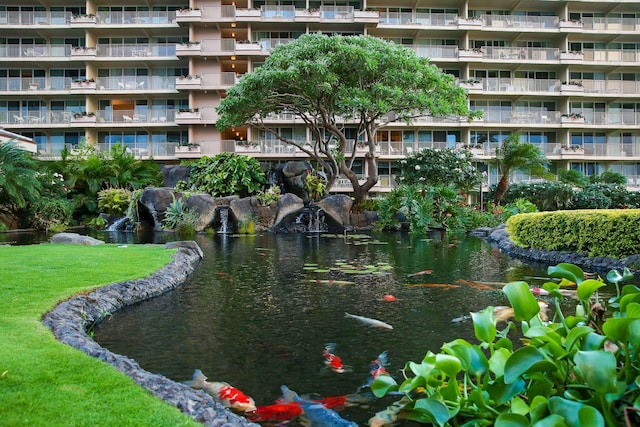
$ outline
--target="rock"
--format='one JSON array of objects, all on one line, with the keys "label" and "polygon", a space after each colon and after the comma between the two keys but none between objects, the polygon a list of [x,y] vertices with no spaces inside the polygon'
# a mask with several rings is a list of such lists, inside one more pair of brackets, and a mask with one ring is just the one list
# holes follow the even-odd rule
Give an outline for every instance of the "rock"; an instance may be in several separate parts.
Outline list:
[{"label": "rock", "polygon": [[165,165],[161,170],[163,177],[163,185],[166,187],[174,188],[178,181],[184,181],[188,183],[190,175],[190,167],[181,165]]},{"label": "rock", "polygon": [[162,231],[162,224],[166,210],[171,204],[175,200],[176,196],[172,188],[164,187],[146,187],[143,191],[138,203],[139,211],[138,213],[141,220],[148,220],[152,224],[154,231]]},{"label": "rock", "polygon": [[353,205],[353,200],[349,196],[341,194],[336,195],[331,195],[315,203],[315,205],[321,209],[336,223],[346,229],[351,229],[350,216],[350,212]]},{"label": "rock", "polygon": [[274,222],[273,228],[277,228],[280,223],[284,218],[297,212],[304,208],[304,204],[302,199],[294,194],[290,193],[285,193],[280,199],[278,203],[278,211],[277,216]]},{"label": "rock", "polygon": [[77,233],[66,233],[58,233],[51,237],[50,242],[54,244],[64,244],[87,245],[95,245],[104,244],[105,242],[101,240],[96,239],[89,236],[81,235]]},{"label": "rock", "polygon": [[216,211],[219,206],[228,206],[234,200],[238,200],[237,196],[226,197],[222,198],[214,198],[207,193],[198,193],[192,194],[185,200],[185,208],[189,208],[198,213],[199,219],[194,230],[198,232],[202,231],[213,224],[216,217]]}]

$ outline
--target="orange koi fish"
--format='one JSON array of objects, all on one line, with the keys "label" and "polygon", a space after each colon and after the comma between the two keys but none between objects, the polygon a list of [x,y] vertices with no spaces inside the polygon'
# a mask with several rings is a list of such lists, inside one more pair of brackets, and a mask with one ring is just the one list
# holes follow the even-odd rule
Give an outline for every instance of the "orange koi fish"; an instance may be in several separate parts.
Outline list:
[{"label": "orange koi fish", "polygon": [[246,415],[249,420],[253,422],[276,421],[288,421],[298,416],[303,413],[301,406],[295,403],[277,403],[272,405],[258,406],[254,412],[247,413]]},{"label": "orange koi fish", "polygon": [[193,375],[193,379],[185,384],[195,389],[202,389],[225,407],[244,412],[251,412],[256,411],[256,406],[254,400],[226,382],[208,382],[201,370],[196,369]]},{"label": "orange koi fish", "polygon": [[450,289],[458,288],[462,287],[458,285],[446,284],[430,283],[428,284],[407,284],[404,286],[411,287],[426,287],[435,288]]},{"label": "orange koi fish", "polygon": [[407,277],[411,277],[423,275],[428,274],[432,274],[433,271],[431,270],[425,270],[414,273],[410,274],[409,273]]},{"label": "orange koi fish", "polygon": [[349,371],[350,367],[343,365],[341,358],[337,356],[333,353],[335,350],[335,343],[328,343],[323,350],[323,355],[325,359],[325,365],[333,371],[340,374]]},{"label": "orange koi fish", "polygon": [[393,302],[397,301],[397,298],[394,296],[389,294],[385,294],[381,299],[382,301]]},{"label": "orange koi fish", "polygon": [[454,283],[459,283],[467,285],[469,287],[481,290],[495,290],[496,288],[488,285],[477,282],[467,280],[463,279],[459,279]]}]

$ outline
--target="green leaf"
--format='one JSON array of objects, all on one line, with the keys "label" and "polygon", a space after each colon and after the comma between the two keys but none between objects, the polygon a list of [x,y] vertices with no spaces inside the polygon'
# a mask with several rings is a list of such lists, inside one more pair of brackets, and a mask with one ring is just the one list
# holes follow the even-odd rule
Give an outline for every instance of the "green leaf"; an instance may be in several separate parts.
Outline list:
[{"label": "green leaf", "polygon": [[603,351],[578,351],[574,358],[576,371],[586,384],[597,392],[602,394],[614,391],[616,390],[616,358],[611,352]]},{"label": "green leaf", "polygon": [[572,348],[577,341],[588,334],[593,332],[593,328],[586,326],[579,326],[570,330],[570,331],[566,338],[565,345],[567,352],[571,352]]},{"label": "green leaf", "polygon": [[577,288],[577,294],[578,298],[582,301],[587,301],[592,295],[596,290],[607,285],[603,282],[598,280],[588,279],[579,284]]},{"label": "green leaf", "polygon": [[491,343],[494,341],[496,334],[496,327],[494,319],[494,310],[492,306],[489,306],[482,311],[471,314],[473,322],[475,335],[478,340],[482,342]]},{"label": "green leaf", "polygon": [[532,427],[567,427],[564,418],[556,414],[552,414],[534,423],[532,423]]},{"label": "green leaf", "polygon": [[438,369],[445,373],[448,376],[454,378],[462,369],[462,365],[461,361],[457,358],[453,356],[444,354],[436,354],[436,369]]},{"label": "green leaf", "polygon": [[500,377],[504,375],[504,368],[507,360],[511,356],[512,352],[504,348],[500,348],[495,350],[493,354],[489,360],[489,365],[490,371],[494,373],[496,377]]},{"label": "green leaf", "polygon": [[477,376],[482,375],[488,370],[489,364],[487,359],[485,355],[479,347],[476,346],[469,348],[470,365],[468,369],[470,374]]},{"label": "green leaf", "polygon": [[548,405],[552,414],[556,414],[562,416],[569,427],[605,427],[604,416],[595,408],[581,403],[568,400],[558,396],[549,397]]},{"label": "green leaf", "polygon": [[519,414],[511,413],[506,413],[504,414],[500,414],[497,418],[495,422],[495,427],[528,427],[529,423],[528,419],[524,416]]},{"label": "green leaf", "polygon": [[529,322],[540,310],[540,306],[530,290],[527,283],[522,281],[508,283],[508,284],[503,287],[503,291],[507,296],[514,311],[515,320]]},{"label": "green leaf", "polygon": [[584,273],[582,269],[575,265],[568,263],[560,263],[557,265],[548,267],[547,272],[550,277],[555,277],[564,278],[573,282],[579,285],[584,279]]},{"label": "green leaf", "polygon": [[381,374],[376,379],[371,386],[371,390],[376,397],[380,398],[386,395],[388,392],[397,390],[398,386],[394,378],[389,375]]},{"label": "green leaf", "polygon": [[512,383],[518,380],[522,375],[537,372],[554,371],[558,369],[555,364],[546,360],[543,354],[537,348],[526,346],[519,349],[510,356],[505,365],[505,382],[508,384]]},{"label": "green leaf", "polygon": [[434,422],[440,426],[444,426],[446,422],[450,419],[450,415],[446,405],[436,399],[428,398],[417,400],[414,405],[414,410],[422,412],[428,416],[430,420]]},{"label": "green leaf", "polygon": [[486,388],[490,395],[490,399],[495,402],[496,405],[502,405],[521,393],[525,390],[525,383],[523,380],[519,379],[509,384],[505,383],[503,378],[497,378],[494,383]]},{"label": "green leaf", "polygon": [[617,283],[623,280],[623,276],[616,270],[615,269],[609,271],[606,276],[606,280],[609,282],[613,283]]}]

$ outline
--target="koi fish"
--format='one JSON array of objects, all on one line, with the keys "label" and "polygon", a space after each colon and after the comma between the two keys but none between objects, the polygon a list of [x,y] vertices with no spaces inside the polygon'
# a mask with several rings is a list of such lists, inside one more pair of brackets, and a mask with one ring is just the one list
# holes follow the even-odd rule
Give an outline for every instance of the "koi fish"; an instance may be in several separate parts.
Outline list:
[{"label": "koi fish", "polygon": [[357,423],[346,420],[339,415],[336,411],[327,408],[320,403],[302,399],[294,392],[283,385],[281,388],[283,392],[283,397],[293,399],[292,401],[300,405],[304,413],[303,415],[309,422],[308,427],[358,427]]},{"label": "koi fish", "polygon": [[381,300],[383,301],[392,302],[397,301],[397,298],[394,296],[389,294],[385,294],[382,298]]},{"label": "koi fish", "polygon": [[428,274],[432,274],[433,272],[433,270],[425,270],[414,273],[410,274],[409,273],[407,277],[411,277],[423,275]]},{"label": "koi fish", "polygon": [[458,285],[446,284],[431,283],[427,284],[406,284],[405,286],[412,288],[415,287],[426,287],[432,288],[451,289],[458,288],[462,287]]},{"label": "koi fish", "polygon": [[224,272],[217,272],[217,274],[220,278],[224,278],[230,280],[228,281],[233,281],[233,277],[228,273]]},{"label": "koi fish", "polygon": [[493,287],[479,282],[476,282],[463,279],[459,279],[455,281],[458,283],[464,284],[472,288],[478,289],[481,290],[493,290],[497,289]]},{"label": "koi fish", "polygon": [[277,403],[272,405],[258,406],[254,412],[248,413],[246,415],[249,420],[253,422],[276,421],[287,421],[297,417],[302,414],[303,411],[300,405],[293,403]]},{"label": "koi fish", "polygon": [[[557,290],[561,295],[569,297],[576,298],[577,300],[577,290],[563,289],[557,289]],[[550,295],[550,293],[544,289],[536,287],[530,289],[534,295],[546,296]]]},{"label": "koi fish", "polygon": [[194,372],[192,380],[184,383],[195,389],[202,389],[225,407],[244,412],[252,412],[256,410],[256,406],[254,400],[226,382],[208,382],[206,376],[197,368]]},{"label": "koi fish", "polygon": [[376,359],[372,360],[370,364],[370,376],[365,384],[359,387],[359,390],[366,387],[370,387],[373,383],[378,377],[380,375],[384,374],[389,375],[385,367],[389,365],[387,357],[387,352],[385,351],[378,355]]},{"label": "koi fish", "polygon": [[[494,320],[496,324],[503,321],[506,321],[514,316],[514,312],[513,308],[506,306],[494,306]],[[542,321],[547,321],[548,317],[547,313],[548,305],[543,301],[538,301],[538,305],[540,306],[539,316]],[[451,320],[452,323],[459,323],[472,317],[468,315],[465,315]]]},{"label": "koi fish", "polygon": [[381,427],[393,425],[399,418],[400,413],[404,407],[406,405],[410,402],[410,398],[404,397],[403,398],[389,406],[385,409],[381,411],[376,413],[373,417],[369,419],[368,423],[369,427]]},{"label": "koi fish", "polygon": [[352,318],[358,320],[367,325],[374,327],[382,328],[387,329],[393,329],[393,326],[390,325],[382,321],[357,315],[350,314],[346,312],[345,313],[345,317],[350,318]]},{"label": "koi fish", "polygon": [[332,370],[337,373],[343,373],[349,371],[350,367],[342,364],[341,358],[337,356],[333,353],[335,350],[335,343],[327,343],[323,351],[323,355],[325,359],[325,365]]}]

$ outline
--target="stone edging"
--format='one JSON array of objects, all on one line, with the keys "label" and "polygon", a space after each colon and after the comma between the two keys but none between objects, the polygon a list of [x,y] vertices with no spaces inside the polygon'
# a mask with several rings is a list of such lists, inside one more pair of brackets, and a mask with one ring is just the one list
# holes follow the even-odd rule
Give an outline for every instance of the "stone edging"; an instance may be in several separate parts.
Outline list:
[{"label": "stone edging", "polygon": [[57,305],[54,309],[43,316],[43,323],[50,328],[58,340],[105,362],[132,378],[135,382],[169,404],[206,426],[259,426],[231,412],[215,401],[207,394],[171,380],[163,376],[145,371],[135,361],[124,356],[113,353],[99,345],[86,334],[86,328],[102,320],[107,313],[113,313],[125,306],[154,297],[178,287],[195,270],[195,266],[203,256],[201,249],[195,242],[171,242],[163,246],[167,248],[178,248],[178,252],[172,256],[173,260],[160,270],[145,278],[110,285],[85,294],[75,296]]},{"label": "stone edging", "polygon": [[503,252],[512,257],[526,260],[532,262],[554,265],[561,263],[571,263],[581,267],[584,271],[595,272],[606,275],[607,272],[613,269],[621,271],[628,266],[632,272],[636,273],[629,265],[637,265],[640,259],[640,255],[635,255],[622,259],[618,259],[610,257],[590,257],[577,253],[565,251],[546,251],[538,249],[520,247],[514,244],[510,237],[505,225],[504,224],[496,228],[482,228],[474,230],[471,234],[485,239],[492,244],[496,246]]}]

